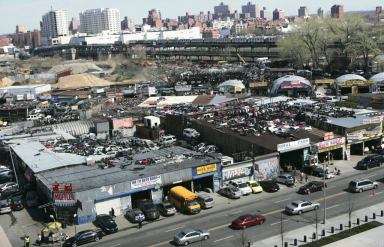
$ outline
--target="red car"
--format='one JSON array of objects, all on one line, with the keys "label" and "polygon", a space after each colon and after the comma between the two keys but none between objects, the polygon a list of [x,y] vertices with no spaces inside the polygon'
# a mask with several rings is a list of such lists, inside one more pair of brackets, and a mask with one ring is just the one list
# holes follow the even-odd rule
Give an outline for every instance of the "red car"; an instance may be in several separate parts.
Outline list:
[{"label": "red car", "polygon": [[231,227],[235,229],[241,229],[256,225],[262,224],[266,221],[266,217],[263,215],[255,215],[247,214],[239,217],[233,221],[232,222]]}]

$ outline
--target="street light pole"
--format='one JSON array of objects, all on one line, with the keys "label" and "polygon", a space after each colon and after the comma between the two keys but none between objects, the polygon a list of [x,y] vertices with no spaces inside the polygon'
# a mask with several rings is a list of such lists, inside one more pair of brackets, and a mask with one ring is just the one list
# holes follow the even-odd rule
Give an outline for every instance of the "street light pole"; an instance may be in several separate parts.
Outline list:
[{"label": "street light pole", "polygon": [[76,236],[77,231],[76,224],[77,222],[76,221],[77,215],[76,212],[73,216],[75,221],[74,220],[75,234]]},{"label": "street light pole", "polygon": [[325,178],[326,177],[325,170],[325,162],[323,162],[323,190],[324,210],[323,221],[324,227],[325,229],[326,219],[326,193]]}]

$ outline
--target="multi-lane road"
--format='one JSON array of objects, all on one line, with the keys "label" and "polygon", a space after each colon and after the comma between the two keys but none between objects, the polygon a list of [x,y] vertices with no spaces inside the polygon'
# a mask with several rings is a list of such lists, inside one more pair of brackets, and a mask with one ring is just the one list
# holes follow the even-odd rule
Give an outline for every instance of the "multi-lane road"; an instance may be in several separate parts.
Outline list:
[{"label": "multi-lane road", "polygon": [[[281,189],[278,193],[272,194],[265,193],[257,195],[251,195],[236,201],[219,198],[221,199],[217,206],[213,209],[202,211],[200,214],[191,216],[181,214],[144,225],[142,229],[131,228],[125,229],[113,235],[107,236],[97,243],[92,245],[113,247],[122,246],[173,246],[172,239],[175,233],[186,227],[194,227],[206,229],[212,234],[210,240],[190,245],[193,246],[242,246],[242,241],[258,241],[281,233],[281,220],[283,223],[283,231],[289,231],[300,227],[312,225],[316,219],[316,214],[314,211],[303,214],[303,215],[291,216],[281,213],[287,203],[299,199],[308,199],[320,202],[321,206],[317,212],[319,221],[323,220],[324,204],[322,191],[303,196],[296,193],[297,188],[287,188],[281,185]],[[378,180],[384,178],[384,169],[377,168],[366,171],[360,171],[353,175],[341,177],[336,179],[327,181],[328,187],[326,191],[326,214],[328,218],[348,213],[348,210],[352,204],[354,210],[364,208],[377,203],[384,201],[384,184],[379,183],[379,187],[375,192],[375,196],[369,191],[358,194],[353,194],[346,191],[349,182],[355,178],[369,178],[373,180]],[[230,222],[238,216],[246,213],[261,213],[267,216],[267,221],[262,225],[249,228],[245,230],[232,230],[229,226]]]}]

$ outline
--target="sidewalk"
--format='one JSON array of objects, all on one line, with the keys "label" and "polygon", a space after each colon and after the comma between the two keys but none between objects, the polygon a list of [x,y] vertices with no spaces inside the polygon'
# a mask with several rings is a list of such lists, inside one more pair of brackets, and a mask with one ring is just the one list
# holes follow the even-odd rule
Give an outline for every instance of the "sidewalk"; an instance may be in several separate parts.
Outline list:
[{"label": "sidewalk", "polygon": [[[331,247],[356,246],[380,246],[376,243],[383,238],[382,237],[384,226],[383,226],[370,230],[337,242],[327,245]],[[315,223],[298,229],[287,232],[284,232],[284,242],[287,242],[289,246],[294,245],[294,239],[297,239],[297,246],[305,244],[303,240],[305,234],[307,237],[307,243],[313,241],[312,236],[316,228]],[[376,218],[375,220],[384,224],[384,217],[380,217],[380,211],[384,209],[384,202],[372,206],[354,211],[352,218],[352,227],[356,226],[356,216],[360,216],[360,224],[365,224],[363,215],[369,215],[369,221],[373,221],[372,217],[373,213],[376,213]],[[331,236],[331,227],[333,226],[335,230],[335,234],[340,232],[339,228],[342,223],[344,226],[344,230],[348,229],[348,214],[344,214],[333,218],[327,219],[327,222],[325,232],[326,232],[325,236]],[[252,243],[251,247],[266,247],[281,246],[281,236],[279,233],[278,235]],[[319,223],[318,226],[318,238],[321,238],[321,232],[324,228],[323,224]],[[355,240],[365,244],[356,244]],[[377,244],[368,244],[371,242]]]}]

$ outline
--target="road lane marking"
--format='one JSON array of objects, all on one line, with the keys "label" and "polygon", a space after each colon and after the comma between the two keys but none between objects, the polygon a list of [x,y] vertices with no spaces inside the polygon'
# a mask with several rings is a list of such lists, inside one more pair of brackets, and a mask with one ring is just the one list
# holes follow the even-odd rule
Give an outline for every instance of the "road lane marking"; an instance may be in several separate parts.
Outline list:
[{"label": "road lane marking", "polygon": [[277,201],[273,202],[275,203],[278,203],[286,201],[291,199],[289,198],[291,197]]},{"label": "road lane marking", "polygon": [[168,241],[164,241],[156,244],[154,244],[147,247],[156,247],[165,245],[170,243],[170,240],[166,240]]},{"label": "road lane marking", "polygon": [[220,239],[218,239],[212,242],[216,242],[215,243],[220,241],[228,239],[233,237],[233,235],[231,235]]},{"label": "road lane marking", "polygon": [[329,207],[326,208],[327,210],[330,209],[340,206],[339,204],[334,204],[336,205],[333,205]]},{"label": "road lane marking", "polygon": [[116,244],[111,246],[109,247],[116,247],[122,245],[120,244]]},{"label": "road lane marking", "polygon": [[281,222],[285,222],[290,220],[288,219],[284,220],[279,222],[277,222],[270,224],[271,226],[279,224],[281,224]]},{"label": "road lane marking", "polygon": [[177,230],[182,228],[185,226],[181,226],[173,229],[166,230],[165,232],[169,232]]},{"label": "road lane marking", "polygon": [[244,211],[241,210],[237,210],[239,211],[236,211],[228,213],[228,215],[235,215],[240,213]]}]

